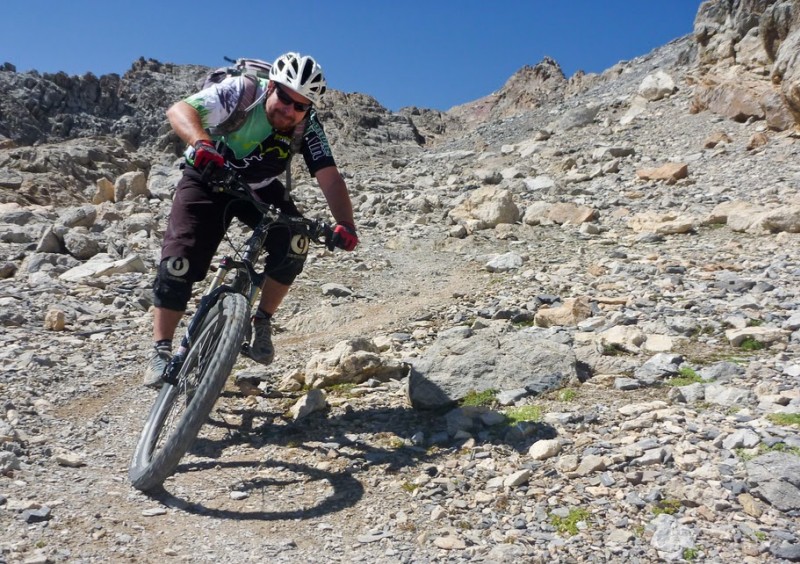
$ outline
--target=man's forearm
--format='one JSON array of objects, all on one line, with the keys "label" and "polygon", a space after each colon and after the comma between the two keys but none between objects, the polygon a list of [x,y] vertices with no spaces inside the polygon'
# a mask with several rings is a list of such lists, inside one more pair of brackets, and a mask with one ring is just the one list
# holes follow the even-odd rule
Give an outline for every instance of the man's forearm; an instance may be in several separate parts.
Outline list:
[{"label": "man's forearm", "polygon": [[354,224],[352,203],[351,202],[346,184],[338,170],[328,171],[325,169],[318,174],[318,181],[333,216],[336,221]]},{"label": "man's forearm", "polygon": [[171,106],[167,111],[167,117],[173,129],[178,136],[189,145],[194,146],[200,139],[210,140],[210,137],[204,129],[197,111],[184,101],[179,101]]}]

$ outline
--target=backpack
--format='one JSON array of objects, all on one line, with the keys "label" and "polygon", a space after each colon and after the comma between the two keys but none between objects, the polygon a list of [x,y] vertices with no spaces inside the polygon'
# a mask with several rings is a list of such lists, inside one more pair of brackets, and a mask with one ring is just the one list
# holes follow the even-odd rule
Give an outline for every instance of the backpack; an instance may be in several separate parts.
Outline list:
[{"label": "backpack", "polygon": [[[238,129],[243,125],[252,109],[262,102],[265,92],[258,96],[259,79],[269,79],[269,74],[272,64],[263,60],[251,58],[239,58],[235,60],[228,57],[223,58],[233,65],[214,69],[197,82],[198,88],[203,89],[220,82],[229,77],[236,76],[242,76],[244,80],[244,89],[235,109],[226,120],[210,129],[211,135],[226,135]],[[295,127],[290,147],[289,159],[287,163],[287,190],[290,186],[291,180],[291,157],[300,150],[308,119],[305,119]]]},{"label": "backpack", "polygon": [[257,98],[259,84],[258,78],[268,79],[271,63],[256,59],[240,58],[235,61],[225,56],[226,61],[233,63],[231,66],[219,68],[208,73],[205,77],[198,81],[198,88],[203,89],[220,82],[231,76],[244,76],[244,89],[235,109],[226,120],[211,129],[211,133],[215,135],[225,135],[241,127],[244,123],[250,110],[261,100]]}]

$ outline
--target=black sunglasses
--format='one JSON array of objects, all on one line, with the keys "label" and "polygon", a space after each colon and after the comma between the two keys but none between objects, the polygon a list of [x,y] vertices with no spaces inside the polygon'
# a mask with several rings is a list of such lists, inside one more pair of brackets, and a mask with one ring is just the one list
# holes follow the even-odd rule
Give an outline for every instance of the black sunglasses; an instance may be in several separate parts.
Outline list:
[{"label": "black sunglasses", "polygon": [[285,105],[292,105],[297,112],[306,112],[312,107],[312,103],[305,104],[298,102],[293,99],[283,90],[279,84],[275,83],[276,85],[276,91],[278,99]]}]

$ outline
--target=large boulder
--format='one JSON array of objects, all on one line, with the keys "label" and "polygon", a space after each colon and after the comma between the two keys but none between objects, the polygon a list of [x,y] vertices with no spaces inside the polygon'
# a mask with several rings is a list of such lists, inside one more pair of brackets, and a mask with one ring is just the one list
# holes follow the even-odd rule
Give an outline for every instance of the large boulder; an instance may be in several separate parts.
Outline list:
[{"label": "large boulder", "polygon": [[409,401],[413,407],[421,409],[439,408],[452,404],[472,392],[523,390],[530,395],[557,389],[578,378],[578,369],[575,355],[570,347],[551,338],[552,332],[537,328],[529,328],[519,331],[506,331],[490,328],[475,330],[465,326],[442,331],[432,346],[420,357],[412,359],[407,391]]},{"label": "large boulder", "polygon": [[491,186],[486,186],[476,190],[470,194],[458,205],[449,212],[449,217],[457,223],[463,224],[473,230],[477,230],[495,227],[501,223],[512,224],[520,220],[521,214],[509,191]]}]

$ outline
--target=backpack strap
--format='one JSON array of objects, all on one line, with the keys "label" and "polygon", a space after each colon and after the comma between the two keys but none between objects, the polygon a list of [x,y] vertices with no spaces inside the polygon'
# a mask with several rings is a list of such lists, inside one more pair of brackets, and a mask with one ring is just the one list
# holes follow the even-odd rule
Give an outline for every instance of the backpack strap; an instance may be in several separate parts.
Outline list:
[{"label": "backpack strap", "polygon": [[293,131],[293,135],[290,147],[292,153],[296,153],[300,151],[302,146],[303,141],[303,137],[307,128],[309,120],[308,116],[296,125]]},{"label": "backpack strap", "polygon": [[303,137],[309,122],[310,114],[295,126],[290,146],[289,156],[287,160],[286,171],[286,179],[285,186],[287,196],[291,186],[292,181],[291,174],[291,163],[293,155],[301,150],[303,141]]},{"label": "backpack strap", "polygon": [[226,135],[240,128],[246,120],[250,111],[262,100],[263,94],[258,97],[259,81],[256,76],[249,74],[242,74],[240,79],[244,81],[244,85],[242,93],[233,112],[221,123],[211,128],[209,132],[213,135]]}]

